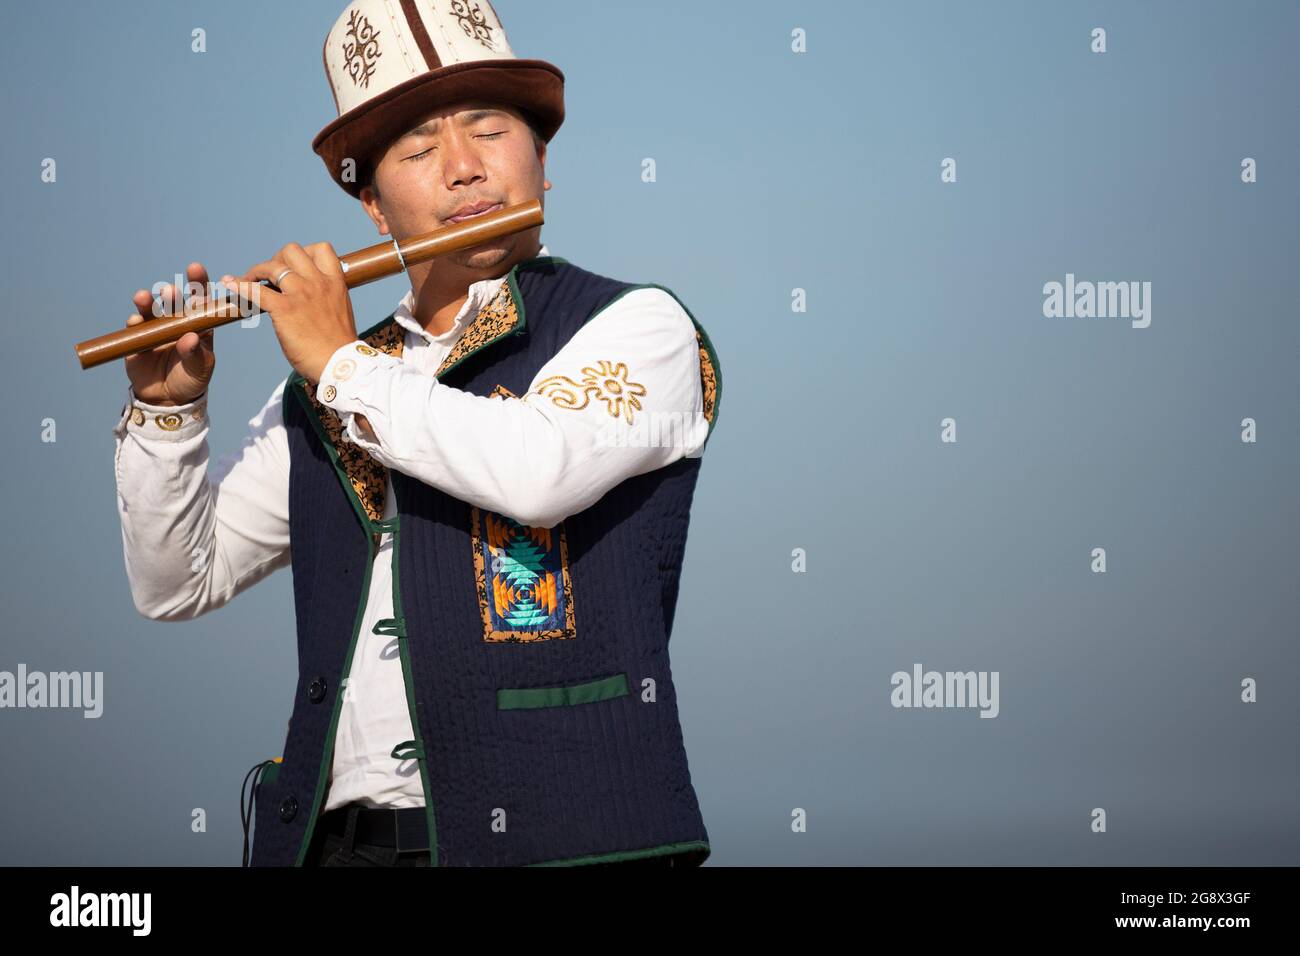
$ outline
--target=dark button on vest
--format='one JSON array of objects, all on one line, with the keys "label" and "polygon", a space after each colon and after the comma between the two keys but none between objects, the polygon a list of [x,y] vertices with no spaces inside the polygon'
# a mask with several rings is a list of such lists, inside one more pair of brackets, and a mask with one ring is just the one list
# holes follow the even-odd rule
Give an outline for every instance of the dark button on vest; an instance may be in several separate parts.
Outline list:
[{"label": "dark button on vest", "polygon": [[318,677],[312,681],[308,690],[309,698],[312,703],[320,703],[326,697],[326,682],[323,677]]}]

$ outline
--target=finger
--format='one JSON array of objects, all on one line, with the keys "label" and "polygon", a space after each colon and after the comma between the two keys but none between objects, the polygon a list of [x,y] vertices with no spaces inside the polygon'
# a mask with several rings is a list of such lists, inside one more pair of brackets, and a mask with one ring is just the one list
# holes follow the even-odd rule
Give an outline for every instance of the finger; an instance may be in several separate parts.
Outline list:
[{"label": "finger", "polygon": [[153,293],[146,289],[138,289],[131,300],[142,319],[155,317],[154,313],[155,299]]},{"label": "finger", "polygon": [[207,360],[206,355],[213,353],[211,331],[203,333],[189,332],[184,335],[176,342],[177,350],[183,361],[190,360],[186,365],[187,370],[193,372],[203,368]]},{"label": "finger", "polygon": [[282,298],[282,293],[278,293],[255,280],[272,277],[267,275],[269,263],[262,263],[252,268],[240,278],[228,275],[222,277],[222,283],[236,295],[248,302],[261,311],[273,313]]},{"label": "finger", "polygon": [[157,309],[157,317],[169,317],[183,314],[185,310],[185,299],[187,291],[184,285],[178,286],[171,283],[165,283],[160,286],[158,295],[159,303]]},{"label": "finger", "polygon": [[324,274],[328,276],[340,277],[344,275],[339,258],[331,244],[327,242],[321,242],[307,246],[306,251],[312,258],[317,268]]},{"label": "finger", "polygon": [[188,332],[177,343],[177,352],[181,364],[185,371],[193,377],[202,379],[208,371],[212,362],[211,353],[199,335],[193,332]]},{"label": "finger", "polygon": [[[239,282],[253,282],[264,279],[274,283],[275,277],[283,272],[289,265],[277,256],[254,265],[241,275],[237,276],[232,275],[227,276]],[[226,276],[221,279],[224,285]],[[269,290],[274,293],[275,289]]]},{"label": "finger", "polygon": [[158,287],[158,299],[157,304],[153,311],[156,317],[167,317],[175,314],[175,303],[176,290],[173,284],[165,283]]},{"label": "finger", "polygon": [[[201,292],[190,297],[187,303],[187,309],[196,311],[207,305],[210,300],[214,297],[210,288],[210,277],[205,267],[200,262],[194,261],[187,267],[186,274],[189,280],[199,285]],[[206,348],[211,351],[214,347],[213,328],[205,331],[194,333]],[[185,347],[181,344],[185,337],[176,343],[179,350]]]},{"label": "finger", "polygon": [[[284,267],[292,269],[297,274],[310,278],[321,272],[313,258],[298,243],[289,243],[280,250],[276,257],[284,261]],[[286,276],[286,281],[290,277]]]},{"label": "finger", "polygon": [[174,347],[176,352],[188,372],[195,373],[202,369],[206,360],[203,353],[209,353],[213,351],[210,331],[202,334],[192,331],[186,333],[174,342],[161,346],[156,350],[162,350]]},{"label": "finger", "polygon": [[189,264],[186,270],[186,276],[189,281],[196,284],[201,288],[199,292],[188,296],[186,303],[187,310],[197,308],[208,300],[208,285],[209,279],[207,271],[202,264],[196,261]]}]

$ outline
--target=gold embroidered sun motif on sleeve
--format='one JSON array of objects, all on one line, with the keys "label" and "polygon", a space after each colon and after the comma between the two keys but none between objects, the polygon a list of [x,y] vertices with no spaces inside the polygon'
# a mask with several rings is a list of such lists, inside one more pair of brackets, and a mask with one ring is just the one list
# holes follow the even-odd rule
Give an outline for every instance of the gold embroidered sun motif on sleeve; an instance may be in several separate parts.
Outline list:
[{"label": "gold embroidered sun motif on sleeve", "polygon": [[577,410],[585,408],[594,400],[604,402],[609,415],[616,418],[622,416],[632,425],[634,410],[642,410],[643,406],[639,399],[648,393],[642,384],[628,381],[628,369],[625,363],[600,360],[599,365],[583,367],[581,381],[576,381],[564,375],[551,376],[541,382],[534,391],[550,399],[558,407]]}]

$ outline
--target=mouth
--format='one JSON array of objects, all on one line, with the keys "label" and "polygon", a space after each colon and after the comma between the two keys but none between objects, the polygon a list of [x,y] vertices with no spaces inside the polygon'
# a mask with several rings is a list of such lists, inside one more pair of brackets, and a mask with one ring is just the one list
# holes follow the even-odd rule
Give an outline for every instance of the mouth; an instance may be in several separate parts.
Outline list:
[{"label": "mouth", "polygon": [[453,223],[465,221],[503,208],[503,203],[488,204],[484,203],[480,203],[467,207],[456,215],[446,220],[446,222]]}]

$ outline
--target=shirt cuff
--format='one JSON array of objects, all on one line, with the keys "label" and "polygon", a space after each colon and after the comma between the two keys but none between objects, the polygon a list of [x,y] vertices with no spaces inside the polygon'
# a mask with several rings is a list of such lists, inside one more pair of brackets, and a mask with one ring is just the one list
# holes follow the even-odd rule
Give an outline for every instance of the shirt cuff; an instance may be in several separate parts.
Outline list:
[{"label": "shirt cuff", "polygon": [[136,397],[132,386],[128,385],[127,398],[113,432],[121,438],[128,432],[147,440],[162,441],[183,441],[208,427],[206,391],[189,403],[169,406],[156,405],[144,402]]},{"label": "shirt cuff", "polygon": [[359,340],[339,347],[330,357],[318,383],[316,394],[318,400],[333,410],[348,424],[350,414],[358,412],[365,413],[375,408],[373,390],[376,374],[385,369],[403,365],[399,358],[377,350]]}]

